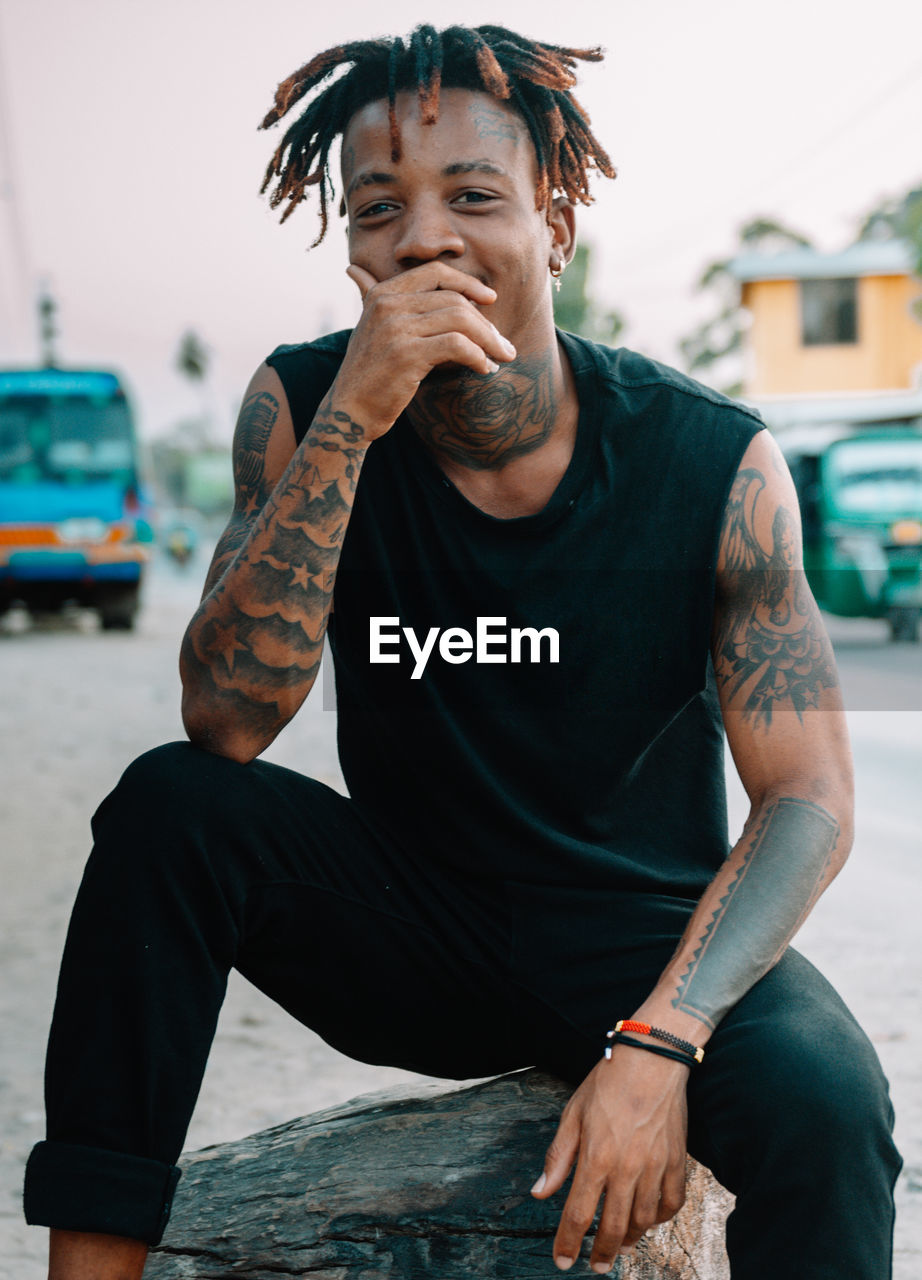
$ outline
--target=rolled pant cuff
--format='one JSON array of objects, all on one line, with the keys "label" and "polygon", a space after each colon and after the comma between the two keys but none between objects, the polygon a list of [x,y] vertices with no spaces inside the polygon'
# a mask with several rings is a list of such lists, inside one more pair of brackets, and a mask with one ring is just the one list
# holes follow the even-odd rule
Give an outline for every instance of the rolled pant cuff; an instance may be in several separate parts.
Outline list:
[{"label": "rolled pant cuff", "polygon": [[82,1145],[45,1141],[34,1146],[26,1168],[24,1196],[25,1217],[28,1223],[66,1230],[102,1233],[127,1237],[155,1245],[160,1242],[169,1217],[173,1196],[181,1171],[176,1167],[151,1159]]}]

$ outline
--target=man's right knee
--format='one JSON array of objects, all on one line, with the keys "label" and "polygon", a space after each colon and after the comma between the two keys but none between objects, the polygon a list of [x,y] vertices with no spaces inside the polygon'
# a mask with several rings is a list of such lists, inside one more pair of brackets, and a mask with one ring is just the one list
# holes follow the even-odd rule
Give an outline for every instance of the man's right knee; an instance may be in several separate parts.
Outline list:
[{"label": "man's right knee", "polygon": [[90,864],[96,873],[143,884],[152,874],[159,879],[171,866],[182,879],[188,876],[195,863],[222,864],[227,838],[240,831],[240,806],[246,786],[246,767],[178,741],[148,751],[135,760],[97,810],[92,821],[94,849]]},{"label": "man's right knee", "polygon": [[192,799],[200,807],[213,790],[226,793],[227,788],[241,785],[248,770],[247,766],[203,750],[183,741],[177,741],[154,748],[142,754],[129,765],[115,791],[126,790],[133,801],[151,800],[156,804],[166,801],[183,804]]},{"label": "man's right knee", "polygon": [[247,767],[199,749],[186,742],[174,742],[147,751],[130,764],[114,789],[101,804],[93,819],[94,834],[111,822],[128,823],[135,831],[141,831],[149,824],[158,829],[165,823],[184,825],[192,815],[200,820],[213,807],[219,812],[227,807],[228,797],[237,794],[243,784]]}]

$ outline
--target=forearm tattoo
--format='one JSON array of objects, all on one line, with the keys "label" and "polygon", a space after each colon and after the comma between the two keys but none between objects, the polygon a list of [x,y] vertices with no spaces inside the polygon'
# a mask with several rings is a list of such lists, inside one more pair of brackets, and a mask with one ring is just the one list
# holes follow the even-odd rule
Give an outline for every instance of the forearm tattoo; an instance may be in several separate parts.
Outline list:
[{"label": "forearm tattoo", "polygon": [[553,381],[553,364],[547,356],[531,358],[522,357],[499,374],[484,376],[471,371],[445,373],[437,368],[423,381],[407,412],[415,429],[435,450],[474,470],[496,470],[518,457],[534,451],[548,440],[559,412]]},{"label": "forearm tattoo", "polygon": [[222,707],[233,710],[237,723],[260,734],[269,731],[282,714],[280,703],[297,705],[311,685],[319,666],[336,572],[366,446],[364,429],[346,414],[332,408],[327,396],[278,485],[270,492],[265,477],[265,448],[278,413],[278,401],[262,392],[245,403],[234,441],[237,496],[235,513],[217,549],[202,603],[189,628],[183,646],[183,661]]},{"label": "forearm tattoo", "polygon": [[732,856],[738,862],[681,978],[672,1006],[713,1026],[782,955],[790,939],[808,915],[824,886],[839,836],[839,824],[822,806],[791,796],[768,803]]},{"label": "forearm tattoo", "polygon": [[216,547],[203,590],[203,598],[212,590],[250,533],[254,516],[262,509],[269,495],[265,479],[265,450],[279,411],[278,400],[268,392],[259,392],[247,398],[240,410],[233,446],[236,484],[235,503],[231,518]]},{"label": "forearm tattoo", "polygon": [[767,547],[755,532],[758,502],[766,483],[761,471],[748,467],[737,475],[729,500],[721,547],[724,575],[733,588],[720,610],[714,649],[715,670],[729,708],[741,710],[746,718],[769,727],[776,709],[793,709],[801,719],[806,708],[818,706],[822,690],[838,686],[831,648],[817,608],[798,563],[796,522],[783,506],[775,510]]}]

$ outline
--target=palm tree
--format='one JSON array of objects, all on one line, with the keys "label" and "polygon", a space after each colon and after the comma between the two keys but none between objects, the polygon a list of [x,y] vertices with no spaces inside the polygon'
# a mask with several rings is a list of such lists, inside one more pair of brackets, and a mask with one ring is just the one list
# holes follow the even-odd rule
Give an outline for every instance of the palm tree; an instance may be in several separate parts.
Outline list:
[{"label": "palm tree", "polygon": [[182,334],[176,357],[176,368],[190,383],[200,388],[201,410],[197,418],[186,421],[182,424],[183,432],[189,444],[201,448],[208,444],[210,433],[210,415],[208,402],[207,379],[211,355],[211,351],[193,329],[188,329]]}]

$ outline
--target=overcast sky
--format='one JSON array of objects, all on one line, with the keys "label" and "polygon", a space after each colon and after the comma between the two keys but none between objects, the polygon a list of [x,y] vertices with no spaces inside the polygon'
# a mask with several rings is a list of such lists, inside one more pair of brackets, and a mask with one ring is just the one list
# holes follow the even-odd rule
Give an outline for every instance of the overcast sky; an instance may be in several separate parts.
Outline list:
[{"label": "overcast sky", "polygon": [[922,4],[915,0],[777,0],[771,5],[740,0],[557,0],[493,0],[461,4],[435,0],[353,0],[347,6],[297,0],[0,0],[0,365],[36,360],[34,294],[38,280],[47,280],[59,302],[62,363],[117,368],[128,379],[147,438],[198,412],[199,401],[172,369],[181,333],[194,326],[214,353],[210,396],[220,435],[229,437],[235,405],[252,371],[272,347],[353,323],[357,310],[354,287],[345,277],[345,234],[335,221],[321,249],[305,252],[316,231],[306,205],[282,228],[256,193],[276,136],[255,131],[278,81],[318,50],[346,39],[410,30],[418,22],[498,22],[550,42],[604,45],[606,62],[586,68],[578,94],[620,172],[617,182],[597,184],[598,203],[580,214],[580,232],[593,247],[597,301],[626,314],[626,344],[674,363],[677,341],[695,320],[694,282],[706,264],[733,251],[738,228],[753,215],[774,215],[832,250],[846,245],[869,207],[922,181]]}]

